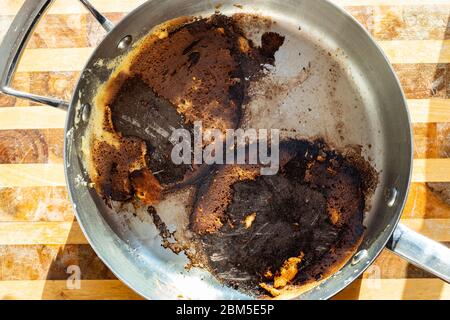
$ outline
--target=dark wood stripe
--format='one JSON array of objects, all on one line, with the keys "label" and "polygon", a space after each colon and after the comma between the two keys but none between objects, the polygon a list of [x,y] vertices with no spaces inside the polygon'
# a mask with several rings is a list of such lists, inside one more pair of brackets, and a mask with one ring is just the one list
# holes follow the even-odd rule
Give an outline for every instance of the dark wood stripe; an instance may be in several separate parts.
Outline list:
[{"label": "dark wood stripe", "polygon": [[449,64],[393,64],[394,68],[398,76],[407,98],[412,99],[441,98],[450,98],[450,79]]},{"label": "dark wood stripe", "polygon": [[38,163],[63,163],[63,157],[64,129],[35,129],[21,130],[0,130],[0,164],[15,164]]},{"label": "dark wood stripe", "polygon": [[445,40],[450,39],[450,21],[449,19],[450,5],[398,6],[355,6],[345,7],[345,10],[358,20],[369,33],[377,40]]},{"label": "dark wood stripe", "polygon": [[[70,102],[74,89],[79,77],[80,72],[17,72],[14,77],[12,87],[19,90],[45,96],[49,96],[63,99]],[[22,106],[37,105],[37,103],[29,102],[31,101],[16,98],[2,94],[0,94],[0,107]]]}]

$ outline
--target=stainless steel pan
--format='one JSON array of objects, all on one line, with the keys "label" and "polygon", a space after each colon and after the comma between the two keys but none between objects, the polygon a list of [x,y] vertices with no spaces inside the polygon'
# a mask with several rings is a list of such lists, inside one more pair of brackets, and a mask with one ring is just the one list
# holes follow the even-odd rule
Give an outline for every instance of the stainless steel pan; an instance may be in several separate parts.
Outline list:
[{"label": "stainless steel pan", "polygon": [[[265,0],[239,1],[245,12],[254,12],[269,17],[278,23],[273,27],[287,36],[287,44],[277,57],[277,65],[281,66],[275,75],[278,81],[288,81],[296,76],[291,71],[312,60],[317,74],[321,75],[320,64],[338,64],[340,78],[336,97],[331,100],[319,89],[325,80],[314,76],[302,85],[303,94],[284,99],[290,101],[290,118],[302,116],[302,105],[312,105],[318,110],[309,122],[308,132],[325,136],[336,147],[354,143],[374,145],[373,151],[366,150],[380,174],[380,184],[373,198],[365,220],[367,230],[361,245],[353,259],[338,272],[315,288],[299,295],[300,299],[328,299],[349,284],[363,272],[386,246],[396,253],[446,281],[450,282],[450,254],[447,248],[424,237],[398,223],[408,192],[412,162],[412,144],[411,129],[404,95],[397,79],[387,59],[366,31],[349,15],[326,0],[287,0],[283,1]],[[93,248],[109,268],[125,283],[144,297],[154,299],[174,299],[181,294],[185,297],[213,299],[252,298],[244,294],[222,286],[210,275],[201,270],[184,271],[185,257],[173,255],[161,249],[155,228],[147,220],[114,214],[83,181],[89,181],[80,156],[81,141],[97,86],[107,80],[112,71],[106,67],[107,62],[124,54],[130,49],[130,45],[143,36],[155,25],[179,16],[204,16],[215,12],[216,2],[203,0],[153,0],[147,2],[132,12],[115,27],[86,1],[82,1],[109,33],[94,52],[84,68],[70,103],[52,98],[38,96],[14,90],[10,85],[22,52],[34,27],[50,4],[51,0],[27,0],[13,22],[0,47],[1,92],[68,110],[65,132],[65,170],[67,183],[78,221]],[[339,142],[334,139],[336,121],[343,122],[347,140]],[[242,11],[230,1],[220,1],[222,12],[226,14]],[[358,108],[346,107],[354,97]],[[332,58],[323,58],[322,53],[329,51]],[[334,105],[335,114],[330,109],[330,103]]]}]

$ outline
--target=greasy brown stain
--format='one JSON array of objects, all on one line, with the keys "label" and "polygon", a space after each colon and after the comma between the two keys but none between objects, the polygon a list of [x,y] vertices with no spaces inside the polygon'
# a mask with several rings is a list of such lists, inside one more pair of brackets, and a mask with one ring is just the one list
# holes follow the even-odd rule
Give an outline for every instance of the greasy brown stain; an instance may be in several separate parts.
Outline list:
[{"label": "greasy brown stain", "polygon": [[[282,166],[279,174],[272,176],[258,176],[260,165],[248,166],[212,166],[198,175],[195,185],[197,189],[190,225],[196,235],[195,240],[203,245],[206,257],[210,258],[208,267],[224,284],[260,293],[258,284],[263,280],[263,274],[273,273],[266,286],[274,279],[277,289],[291,283],[303,284],[319,280],[327,276],[354,251],[362,236],[364,228],[362,224],[366,193],[371,193],[377,182],[376,172],[359,156],[338,154],[319,140],[313,142],[288,140],[283,143],[281,149]],[[110,101],[105,107],[104,132],[113,134],[118,145],[114,146],[104,141],[93,141],[94,165],[98,174],[95,185],[98,191],[107,198],[120,201],[129,201],[136,197],[144,204],[151,205],[163,198],[168,184],[183,181],[187,173],[174,171],[169,167],[157,171],[152,162],[170,151],[170,146],[157,148],[165,142],[156,136],[161,135],[167,139],[172,127],[179,128],[198,120],[203,120],[203,126],[222,130],[239,127],[241,123],[242,104],[246,101],[248,87],[251,81],[264,79],[264,64],[275,64],[275,53],[284,43],[284,37],[274,32],[261,33],[261,46],[257,47],[246,37],[232,18],[217,14],[207,19],[197,19],[183,25],[173,25],[151,36],[142,43],[130,63],[130,74],[119,73]],[[148,211],[163,238],[163,246],[171,248],[176,254],[184,248],[166,245],[172,236],[154,208],[150,206]],[[159,171],[178,175],[163,182]],[[304,81],[308,74],[306,67],[296,81]],[[254,217],[250,224],[242,224],[253,213]],[[163,121],[152,123],[152,119],[160,116]],[[147,113],[152,114],[151,119],[145,119]],[[199,169],[192,166],[191,171]]]},{"label": "greasy brown stain", "polygon": [[[152,34],[142,42],[136,54],[132,57],[129,76],[122,71],[111,85],[111,96],[105,108],[105,118],[102,126],[104,131],[113,135],[120,146],[113,146],[104,141],[94,139],[92,143],[93,163],[97,174],[92,176],[97,191],[104,197],[120,201],[127,201],[136,196],[144,204],[153,204],[160,200],[164,185],[182,182],[189,173],[187,166],[174,166],[170,158],[173,145],[167,140],[174,128],[191,128],[194,121],[201,120],[205,128],[216,128],[224,131],[238,126],[241,118],[241,107],[244,101],[249,83],[257,78],[264,64],[274,63],[274,54],[284,42],[284,37],[274,33],[264,33],[261,47],[255,47],[251,41],[247,40],[231,18],[216,14],[207,19],[199,19],[183,25],[172,25],[159,34]],[[143,176],[153,178],[150,184],[143,183],[145,179],[135,177]],[[191,171],[196,169],[193,165]]]},{"label": "greasy brown stain", "polygon": [[[313,142],[288,140],[280,145],[281,172],[274,176],[258,176],[255,166],[222,166],[209,184],[204,184],[197,196],[199,200],[193,215],[194,230],[200,231],[204,249],[210,259],[210,263],[213,273],[227,284],[237,288],[257,292],[260,281],[267,283],[263,287],[270,289],[270,280],[275,279],[275,288],[280,288],[280,282],[290,283],[289,277],[302,284],[321,279],[333,271],[333,267],[347,257],[363,234],[363,212],[365,205],[365,194],[372,192],[377,183],[377,175],[373,169],[358,162],[349,162],[350,157],[346,158],[330,149],[320,141]],[[241,221],[254,212],[254,220],[248,229]],[[266,279],[265,274],[273,274],[274,278]],[[294,268],[290,262],[294,260],[298,262]],[[289,275],[283,274],[283,270]]]}]

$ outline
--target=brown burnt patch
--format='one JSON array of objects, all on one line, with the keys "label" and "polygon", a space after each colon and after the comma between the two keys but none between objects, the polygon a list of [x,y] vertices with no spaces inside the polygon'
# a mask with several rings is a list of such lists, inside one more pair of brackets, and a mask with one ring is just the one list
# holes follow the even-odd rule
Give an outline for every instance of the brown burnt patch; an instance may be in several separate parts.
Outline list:
[{"label": "brown burnt patch", "polygon": [[[181,19],[180,23],[160,30],[143,41],[131,57],[124,72],[118,73],[104,108],[103,136],[91,144],[96,175],[92,176],[98,193],[107,198],[120,201],[129,201],[136,198],[150,206],[148,210],[163,239],[163,246],[177,253],[183,251],[190,257],[192,264],[205,266],[227,285],[259,294],[269,292],[274,296],[290,285],[304,284],[325,278],[348,258],[355,250],[363,235],[363,214],[367,197],[374,189],[377,183],[376,171],[357,153],[339,154],[320,141],[287,140],[280,147],[280,172],[273,176],[259,176],[260,166],[232,165],[208,166],[174,165],[170,158],[172,147],[169,137],[173,129],[182,128],[192,132],[193,121],[201,120],[204,127],[224,130],[242,126],[242,105],[246,102],[249,85],[253,81],[264,80],[263,66],[275,63],[275,53],[284,42],[284,37],[267,30],[260,33],[261,45],[257,46],[241,31],[244,16],[227,17],[217,14],[205,19]],[[187,181],[194,187],[189,228],[195,234],[193,243],[173,241],[174,237],[156,211],[158,201]],[[303,73],[293,80],[292,85],[306,81],[309,72],[305,69]],[[269,84],[264,97],[268,100],[274,99],[277,94]],[[195,256],[187,249],[192,245],[204,254]],[[267,28],[272,22],[264,21]],[[255,23],[260,20],[252,16]]]},{"label": "brown burnt patch", "polygon": [[147,37],[131,55],[123,70],[116,73],[110,82],[104,98],[104,115],[101,126],[108,139],[98,138],[91,142],[95,174],[91,174],[98,192],[104,197],[120,201],[127,201],[135,197],[149,205],[161,198],[161,193],[179,183],[196,182],[211,169],[187,164],[175,165],[171,159],[172,143],[169,139],[174,129],[185,129],[192,133],[193,122],[200,119],[207,128],[229,129],[238,127],[241,116],[241,109],[249,82],[259,77],[263,63],[274,63],[273,53],[283,44],[284,38],[274,33],[264,37],[263,46],[255,47],[252,42],[245,38],[233,19],[216,13],[208,19],[178,19],[176,23],[170,24]]},{"label": "brown burnt patch", "polygon": [[[312,142],[288,140],[279,147],[282,160],[280,173],[273,176],[255,176],[250,179],[239,179],[238,174],[224,174],[226,178],[225,183],[215,181],[212,186],[221,187],[220,196],[206,204],[208,197],[206,193],[199,196],[202,207],[220,212],[220,223],[212,225],[214,232],[206,232],[200,237],[209,260],[210,269],[225,283],[231,286],[253,292],[260,292],[260,284],[270,292],[275,292],[288,284],[301,284],[322,279],[328,275],[332,268],[347,258],[363,235],[363,214],[365,203],[364,188],[361,175],[357,168],[339,153],[331,150],[321,141]],[[244,223],[250,214],[253,220],[249,227]],[[193,221],[203,226],[205,221]],[[208,213],[203,213],[203,217],[208,217]],[[231,173],[233,169],[226,169]]]},{"label": "brown burnt patch", "polygon": [[159,182],[154,180],[143,182],[141,177],[152,178],[152,173],[146,168],[144,159],[146,152],[146,148],[145,144],[142,140],[135,138],[122,138],[118,148],[103,141],[95,141],[93,146],[94,164],[97,174],[95,181],[95,186],[98,193],[107,198],[118,201],[126,201],[131,200],[137,191],[140,200],[147,204],[157,203],[160,198],[160,187]]},{"label": "brown burnt patch", "polygon": [[238,181],[252,179],[260,174],[258,166],[232,165],[225,165],[217,168],[213,174],[206,178],[200,186],[197,194],[197,198],[191,218],[191,229],[198,234],[202,234],[213,233],[220,229],[227,221],[226,210],[231,201],[233,192],[232,185]]},{"label": "brown burnt patch", "polygon": [[122,136],[135,137],[145,141],[148,150],[147,155],[146,162],[151,171],[156,173],[157,180],[164,186],[172,184],[182,180],[189,169],[187,164],[176,165],[172,162],[170,157],[173,144],[168,140],[174,128],[185,129],[192,133],[192,126],[186,123],[185,118],[166,100],[160,97],[156,96],[152,89],[138,77],[131,77],[125,81],[117,93],[111,104],[112,122],[115,131],[120,133]]},{"label": "brown burnt patch", "polygon": [[169,101],[191,122],[198,120],[203,121],[205,127],[223,129],[237,128],[241,115],[241,106],[244,100],[249,77],[253,77],[260,71],[262,63],[273,63],[273,54],[283,43],[283,36],[271,37],[265,43],[266,48],[256,48],[251,41],[244,37],[241,30],[237,27],[232,18],[217,14],[207,19],[201,19],[182,26],[169,33],[167,37],[143,44],[141,49],[132,62],[130,69],[133,74],[137,75],[151,87],[157,95],[163,97]]}]

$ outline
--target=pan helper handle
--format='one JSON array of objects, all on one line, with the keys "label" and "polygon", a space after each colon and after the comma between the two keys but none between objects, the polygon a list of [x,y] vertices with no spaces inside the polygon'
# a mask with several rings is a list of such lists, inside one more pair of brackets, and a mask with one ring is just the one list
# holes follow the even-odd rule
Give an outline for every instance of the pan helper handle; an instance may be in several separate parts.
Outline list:
[{"label": "pan helper handle", "polygon": [[450,249],[445,246],[426,237],[416,232],[401,224],[399,224],[395,230],[389,242],[388,242],[387,247],[395,253],[404,258],[413,264],[435,275],[450,284]]},{"label": "pan helper handle", "polygon": [[[67,109],[69,104],[68,102],[55,98],[42,96],[16,90],[11,87],[12,81],[23,51],[35,27],[51,4],[53,0],[26,0],[19,11],[11,25],[0,46],[0,92],[8,95],[59,108]],[[114,26],[107,18],[102,15],[86,0],[80,1],[88,10],[107,31],[110,31]]]}]

